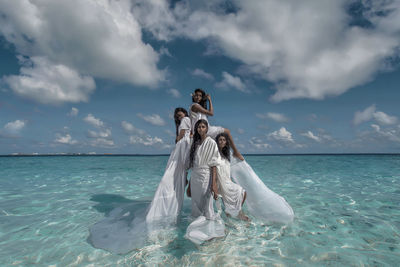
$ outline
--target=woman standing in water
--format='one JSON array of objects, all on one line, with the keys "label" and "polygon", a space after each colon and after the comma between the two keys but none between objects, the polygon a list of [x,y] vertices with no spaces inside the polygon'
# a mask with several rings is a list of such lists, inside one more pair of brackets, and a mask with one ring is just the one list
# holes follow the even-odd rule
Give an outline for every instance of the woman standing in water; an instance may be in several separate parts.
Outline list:
[{"label": "woman standing in water", "polygon": [[170,221],[174,222],[179,214],[182,207],[184,196],[185,187],[187,183],[187,178],[188,160],[190,148],[190,130],[191,126],[187,111],[183,108],[175,108],[174,116],[176,131],[176,146],[169,158],[165,171],[151,203],[145,220],[148,222],[156,221],[161,219],[168,222]]},{"label": "woman standing in water", "polygon": [[217,181],[219,194],[221,195],[225,208],[225,213],[232,216],[236,217],[236,216],[243,220],[247,221],[250,219],[242,212],[242,207],[246,198],[247,194],[245,190],[239,185],[232,182],[230,175],[230,144],[228,136],[225,132],[217,135],[216,140],[221,158],[221,162],[217,167]]},{"label": "woman standing in water", "polygon": [[185,237],[197,244],[218,237],[222,237],[226,234],[224,224],[218,213],[214,213],[212,194],[216,200],[218,193],[218,187],[216,181],[216,167],[220,161],[220,157],[217,145],[211,137],[207,136],[208,124],[206,120],[200,119],[196,123],[194,127],[194,132],[192,145],[190,151],[190,165],[192,169],[190,183],[190,187],[192,202],[192,216],[196,219],[188,226]]},{"label": "woman standing in water", "polygon": [[[192,133],[194,130],[194,126],[198,120],[202,119],[207,121],[207,116],[213,116],[214,114],[211,96],[206,94],[202,89],[199,88],[194,91],[192,98],[193,104],[191,105],[189,110],[192,127]],[[233,150],[233,155],[239,159],[244,160],[243,156],[241,154],[238,150],[235,145],[229,129],[224,128],[219,126],[208,126],[208,135],[214,139],[218,134],[222,133],[226,133],[227,135]],[[206,103],[208,99],[209,104],[209,108],[207,110],[207,105]]]}]

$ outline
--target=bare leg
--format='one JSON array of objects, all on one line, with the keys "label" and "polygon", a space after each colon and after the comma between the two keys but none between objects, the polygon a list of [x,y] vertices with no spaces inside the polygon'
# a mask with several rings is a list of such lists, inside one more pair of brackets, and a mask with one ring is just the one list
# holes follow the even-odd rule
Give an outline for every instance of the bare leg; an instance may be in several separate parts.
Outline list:
[{"label": "bare leg", "polygon": [[233,140],[232,136],[230,132],[230,130],[225,128],[224,131],[227,135],[228,135],[231,146],[233,150],[233,155],[239,159],[239,160],[243,161],[244,159],[244,158],[238,150]]},{"label": "bare leg", "polygon": [[242,203],[242,207],[245,201],[247,196],[247,192],[245,190],[244,195],[244,197]]}]

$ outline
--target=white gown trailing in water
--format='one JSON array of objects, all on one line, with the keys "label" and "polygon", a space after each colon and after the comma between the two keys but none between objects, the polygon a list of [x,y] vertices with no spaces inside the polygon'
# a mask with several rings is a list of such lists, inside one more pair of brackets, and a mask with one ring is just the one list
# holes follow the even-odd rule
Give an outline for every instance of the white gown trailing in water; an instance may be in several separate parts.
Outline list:
[{"label": "white gown trailing in water", "polygon": [[291,207],[283,197],[270,190],[261,180],[246,161],[237,161],[231,163],[231,176],[235,182],[245,189],[247,193],[247,195],[245,203],[250,214],[256,218],[265,222],[271,222],[288,223],[293,221],[294,213]]},{"label": "white gown trailing in water", "polygon": [[225,212],[232,216],[236,217],[240,211],[242,207],[243,199],[245,194],[245,190],[239,185],[233,182],[231,178],[230,162],[225,158],[221,156],[221,163],[217,167],[217,175],[218,179],[217,180],[219,190],[219,194],[223,197],[222,198],[225,208]]},{"label": "white gown trailing in water", "polygon": [[[201,106],[197,103],[193,103],[189,108],[189,115],[191,122],[191,128],[192,132],[194,131],[194,127],[197,121],[201,119],[203,119],[207,121],[208,123],[207,115],[204,114],[199,112],[193,112],[191,108],[195,105]],[[224,128],[219,126],[213,126],[209,125],[207,135],[211,137],[213,139],[215,139],[218,134],[224,132]]]},{"label": "white gown trailing in water", "polygon": [[150,205],[144,203],[138,204],[128,203],[112,210],[109,215],[89,228],[90,234],[88,240],[94,247],[104,249],[119,254],[124,254],[134,249],[143,247],[148,239],[150,232],[158,229],[158,227],[169,226],[174,223],[182,207],[184,197],[188,152],[189,154],[191,144],[190,137],[190,118],[183,118],[177,132],[183,129],[185,130],[185,135],[176,145],[170,156],[163,176]]},{"label": "white gown trailing in water", "polygon": [[161,220],[165,222],[169,221],[174,223],[182,207],[185,190],[185,186],[188,164],[189,153],[191,144],[190,135],[190,128],[191,126],[189,117],[184,117],[181,121],[178,131],[185,130],[185,135],[177,144],[169,159],[163,176],[157,189],[148,211],[146,218],[146,222],[153,222]]},{"label": "white gown trailing in water", "polygon": [[206,137],[202,144],[197,147],[193,164],[190,181],[191,185],[192,211],[192,216],[196,219],[188,226],[185,237],[197,244],[198,244],[216,237],[223,237],[225,234],[225,230],[224,223],[218,214],[214,212],[211,190],[212,181],[211,180],[211,167],[219,165],[220,157],[217,145],[213,139],[209,137]]}]

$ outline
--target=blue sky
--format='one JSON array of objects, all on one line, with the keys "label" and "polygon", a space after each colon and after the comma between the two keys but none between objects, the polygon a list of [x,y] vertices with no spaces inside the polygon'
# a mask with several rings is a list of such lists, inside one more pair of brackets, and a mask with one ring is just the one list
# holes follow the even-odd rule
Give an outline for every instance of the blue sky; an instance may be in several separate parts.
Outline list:
[{"label": "blue sky", "polygon": [[173,149],[175,128],[172,115],[175,106],[188,108],[191,103],[190,93],[196,88],[202,87],[212,96],[215,113],[209,123],[230,129],[242,153],[400,153],[400,90],[399,48],[400,44],[400,1],[296,1],[193,1],[133,0],[108,1],[104,0],[67,1],[35,0],[0,1],[0,154],[23,153],[114,153],[147,154],[169,153]]}]

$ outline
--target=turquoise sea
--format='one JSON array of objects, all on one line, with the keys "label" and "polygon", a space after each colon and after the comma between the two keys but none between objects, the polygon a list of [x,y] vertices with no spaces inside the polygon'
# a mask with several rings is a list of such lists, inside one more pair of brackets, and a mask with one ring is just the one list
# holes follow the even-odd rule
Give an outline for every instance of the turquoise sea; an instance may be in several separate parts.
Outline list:
[{"label": "turquoise sea", "polygon": [[153,266],[157,265],[170,266],[398,266],[400,260],[400,155],[269,155],[265,156],[246,156],[246,160],[269,188],[286,198],[296,214],[295,221],[291,225],[266,224],[253,220],[249,223],[226,218],[226,237],[197,246],[182,237],[189,222],[190,200],[186,199],[182,216],[176,229],[160,233],[157,238],[143,247],[124,255],[117,255],[92,247],[87,240],[90,226],[103,218],[114,208],[127,203],[147,204],[151,200],[168,160],[168,156],[46,156],[24,157],[0,157],[0,266]]}]

